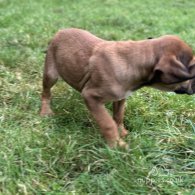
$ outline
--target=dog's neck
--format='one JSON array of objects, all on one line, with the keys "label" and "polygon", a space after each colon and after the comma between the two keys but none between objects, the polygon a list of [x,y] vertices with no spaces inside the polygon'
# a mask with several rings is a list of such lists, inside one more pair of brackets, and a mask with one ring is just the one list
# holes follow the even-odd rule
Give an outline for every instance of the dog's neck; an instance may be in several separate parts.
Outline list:
[{"label": "dog's neck", "polygon": [[131,41],[123,42],[122,45],[126,45],[125,47],[126,53],[128,50],[128,54],[126,58],[129,68],[129,73],[128,73],[130,81],[129,81],[131,86],[135,86],[134,90],[138,89],[144,86],[149,82],[151,78],[147,75],[151,76],[154,69],[156,63],[157,63],[159,55],[158,54],[156,49],[155,51],[155,47],[156,43],[154,41],[150,40],[145,40],[143,41]]}]

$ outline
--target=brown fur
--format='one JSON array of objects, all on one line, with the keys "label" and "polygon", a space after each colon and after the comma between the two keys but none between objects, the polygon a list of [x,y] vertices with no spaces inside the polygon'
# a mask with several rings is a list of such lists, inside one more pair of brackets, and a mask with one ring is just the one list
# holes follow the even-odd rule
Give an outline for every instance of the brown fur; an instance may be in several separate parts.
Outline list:
[{"label": "brown fur", "polygon": [[[144,86],[148,86],[167,91],[173,91],[191,94],[195,92],[192,84],[195,80],[189,80],[195,78],[195,67],[193,57],[192,49],[180,39],[178,37],[169,35],[154,39],[138,41],[107,41],[99,38],[86,31],[78,29],[65,29],[58,32],[54,37],[49,46],[46,57],[44,74],[43,79],[42,106],[41,111],[41,115],[53,114],[50,108],[50,90],[57,80],[60,75],[66,82],[81,93],[89,110],[99,125],[101,133],[105,138],[110,147],[117,145],[127,147],[126,143],[120,138],[126,135],[127,131],[124,127],[123,122],[125,98],[132,92]],[[113,118],[109,115],[104,106],[106,101],[113,101]]]}]

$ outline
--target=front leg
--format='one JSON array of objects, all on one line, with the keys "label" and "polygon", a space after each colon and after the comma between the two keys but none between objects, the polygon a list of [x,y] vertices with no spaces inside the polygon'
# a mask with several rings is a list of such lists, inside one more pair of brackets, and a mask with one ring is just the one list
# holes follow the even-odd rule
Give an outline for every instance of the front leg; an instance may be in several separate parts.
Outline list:
[{"label": "front leg", "polygon": [[100,128],[100,131],[103,136],[105,139],[108,145],[112,148],[112,147],[116,147],[118,145],[122,147],[127,148],[128,147],[126,143],[121,139],[119,135],[118,128],[115,122],[109,114],[106,109],[102,101],[98,98],[88,92],[86,92],[82,93],[83,96],[86,104],[89,110],[95,119]]},{"label": "front leg", "polygon": [[128,134],[128,132],[125,128],[123,123],[125,108],[125,99],[120,100],[115,102],[113,102],[113,117],[117,125],[120,132],[120,134],[123,138],[124,137]]}]

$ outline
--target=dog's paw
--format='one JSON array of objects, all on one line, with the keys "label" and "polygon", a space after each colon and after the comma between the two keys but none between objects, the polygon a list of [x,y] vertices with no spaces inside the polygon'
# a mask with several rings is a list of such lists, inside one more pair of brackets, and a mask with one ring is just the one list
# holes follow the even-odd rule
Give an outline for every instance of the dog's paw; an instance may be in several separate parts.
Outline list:
[{"label": "dog's paw", "polygon": [[118,145],[119,147],[124,149],[127,150],[129,149],[129,146],[126,142],[121,139],[118,140]]},{"label": "dog's paw", "polygon": [[129,145],[122,139],[120,137],[120,139],[113,141],[109,141],[108,144],[110,148],[118,148],[116,147],[122,148],[128,150],[129,149]]},{"label": "dog's paw", "polygon": [[41,110],[40,112],[40,116],[44,117],[45,116],[50,116],[54,115],[54,112],[50,109],[46,109],[48,110]]},{"label": "dog's paw", "polygon": [[123,127],[120,133],[121,138],[122,137],[126,137],[128,135],[128,131],[124,128]]}]

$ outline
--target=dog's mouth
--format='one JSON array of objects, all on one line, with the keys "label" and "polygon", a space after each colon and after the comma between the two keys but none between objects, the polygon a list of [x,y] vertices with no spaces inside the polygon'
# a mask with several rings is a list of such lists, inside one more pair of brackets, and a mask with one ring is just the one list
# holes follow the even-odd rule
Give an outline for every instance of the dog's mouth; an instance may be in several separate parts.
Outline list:
[{"label": "dog's mouth", "polygon": [[181,88],[174,91],[176,94],[182,94],[193,95],[195,92],[195,91],[191,90],[186,90],[185,88]]},{"label": "dog's mouth", "polygon": [[175,89],[174,92],[177,94],[186,94],[191,95],[195,94],[195,79],[189,81],[183,84],[186,84],[182,86],[180,86],[180,87]]}]

